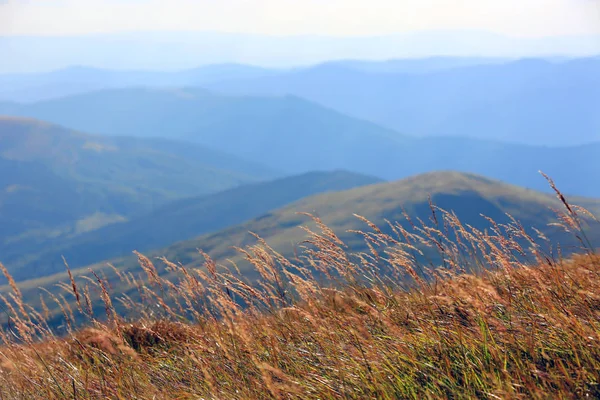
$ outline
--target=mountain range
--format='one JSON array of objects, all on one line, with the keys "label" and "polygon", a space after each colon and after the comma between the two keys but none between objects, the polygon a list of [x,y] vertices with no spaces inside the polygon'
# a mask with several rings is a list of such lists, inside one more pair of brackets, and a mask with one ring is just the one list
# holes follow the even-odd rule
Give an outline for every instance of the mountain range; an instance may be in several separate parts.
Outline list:
[{"label": "mountain range", "polygon": [[32,102],[57,98],[94,91],[133,87],[180,87],[201,86],[222,81],[257,78],[277,74],[279,70],[236,64],[218,64],[178,71],[112,70],[80,66],[70,67],[49,72],[35,73],[0,74],[0,101]]},{"label": "mountain range", "polygon": [[[373,123],[348,116],[333,110],[294,96],[274,97],[234,96],[220,95],[201,89],[158,89],[142,88],[101,91],[30,104],[7,103],[0,106],[0,113],[37,118],[60,124],[76,130],[98,134],[161,138],[185,140],[289,174],[299,174],[311,171],[343,169],[388,180],[394,180],[420,173],[442,170],[453,170],[479,174],[534,189],[549,190],[537,173],[541,170],[554,177],[565,192],[576,195],[600,196],[600,188],[590,184],[589,176],[598,176],[600,168],[595,156],[600,153],[600,142],[561,148],[548,147],[542,140],[538,146],[514,144],[461,137],[438,137],[420,138],[400,133]],[[598,113],[590,113],[592,119]]]},{"label": "mountain range", "polygon": [[[173,87],[191,87],[204,86],[217,83],[260,78],[285,74],[289,72],[308,70],[313,66],[280,69],[259,67],[250,65],[229,63],[227,64],[215,64],[174,71],[128,70],[105,69],[81,66],[73,66],[48,72],[0,74],[0,101],[33,102],[102,90],[136,87],[152,87],[156,88]],[[350,60],[330,61],[322,65],[332,67],[371,73],[427,73],[468,66],[505,63],[510,60],[501,58],[465,57],[429,57],[420,59],[399,59],[380,61]]]},{"label": "mountain range", "polygon": [[[600,175],[600,116],[594,110],[600,102],[600,59],[521,59],[436,57],[416,60],[335,60],[320,65],[277,70],[236,64],[224,64],[179,71],[120,71],[78,67],[41,74],[0,75],[0,97],[10,101],[0,102],[0,257],[30,297],[35,287],[63,280],[63,255],[80,276],[89,266],[110,276],[115,272],[105,266],[108,261],[123,271],[140,272],[134,257],[128,255],[133,249],[194,267],[201,265],[200,247],[221,262],[231,258],[244,270],[244,261],[233,248],[254,243],[253,231],[286,256],[294,256],[295,246],[305,238],[299,224],[315,225],[298,211],[317,214],[355,251],[366,250],[363,238],[352,231],[369,228],[352,214],[360,214],[386,229],[386,221],[404,220],[405,212],[417,220],[431,217],[430,201],[457,214],[464,223],[482,231],[490,226],[481,213],[505,224],[508,212],[528,227],[535,226],[549,239],[559,241],[566,255],[576,242],[547,224],[556,219],[549,207],[561,207],[539,170],[551,175],[563,192],[576,203],[600,214],[600,190],[592,178]],[[598,226],[590,225],[589,236],[594,243],[600,239]]]},{"label": "mountain range", "polygon": [[147,212],[170,201],[187,197],[212,193],[243,184],[277,176],[276,172],[258,164],[242,160],[198,145],[161,139],[151,139],[98,136],[81,133],[40,121],[13,117],[0,117],[0,254],[9,248],[13,251],[20,251],[19,243],[76,234]]},{"label": "mountain range", "polygon": [[332,63],[298,71],[258,78],[215,83],[206,86],[211,89],[229,94],[242,95],[294,95],[307,99],[349,115],[371,121],[385,127],[417,136],[459,136],[518,143],[557,146],[583,144],[600,140],[600,116],[595,110],[600,102],[600,57],[558,61],[539,59],[524,59],[507,62],[485,63],[419,73],[409,73],[390,67],[391,72],[379,73],[387,64],[372,65],[370,69],[352,67],[351,63]]},{"label": "mountain range", "polygon": [[[397,131],[417,136],[458,136],[537,145],[558,146],[585,144],[600,140],[600,120],[594,106],[600,103],[600,57],[579,58],[515,59],[472,57],[431,57],[422,59],[404,59],[381,61],[355,60],[332,61],[314,66],[283,69],[269,69],[247,65],[230,64],[214,65],[179,71],[109,70],[81,67],[73,67],[47,73],[0,75],[0,101],[35,102],[96,91],[137,87],[156,88],[191,88],[204,87],[227,94],[261,96],[297,96],[336,110],[349,116],[370,121]],[[11,109],[6,103],[2,109]]]}]

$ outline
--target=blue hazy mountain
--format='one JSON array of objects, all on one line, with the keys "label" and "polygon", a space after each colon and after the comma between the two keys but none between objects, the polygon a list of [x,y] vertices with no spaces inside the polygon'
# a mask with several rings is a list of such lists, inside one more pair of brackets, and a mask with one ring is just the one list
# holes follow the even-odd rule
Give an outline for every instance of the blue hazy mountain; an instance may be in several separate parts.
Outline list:
[{"label": "blue hazy mountain", "polygon": [[[315,67],[275,70],[232,64],[211,66],[176,72],[116,71],[78,67],[42,74],[0,75],[0,100],[36,101],[106,89],[138,87],[162,88],[203,86],[222,93],[235,95],[274,96],[295,95],[358,118],[370,121],[397,131],[419,136],[462,136],[490,140],[554,146],[583,144],[600,140],[600,113],[595,112],[600,100],[600,59],[596,57],[577,59],[525,59],[513,61],[495,58],[471,58],[431,57],[426,59],[392,60],[378,62],[354,60],[329,62]],[[11,114],[11,106],[0,104],[0,108]]]},{"label": "blue hazy mountain", "polygon": [[450,69],[479,65],[500,64],[512,61],[508,58],[488,57],[459,57],[433,56],[433,57],[406,59],[393,59],[378,61],[361,60],[353,59],[332,61],[323,63],[319,66],[337,67],[369,73],[398,73],[423,74]]},{"label": "blue hazy mountain", "polygon": [[364,150],[371,153],[384,151],[395,146],[402,137],[394,131],[382,128],[372,123],[355,119],[295,97],[236,97],[216,95],[203,89],[124,89],[97,92],[19,106],[8,106],[6,112],[22,116],[34,117],[86,132],[109,135],[184,139],[235,155],[245,154],[248,160],[264,159],[264,164],[271,167],[278,165],[283,167],[282,172],[299,173],[317,170],[346,169],[353,164],[357,154]]},{"label": "blue hazy mountain", "polygon": [[[49,72],[37,73],[0,74],[0,101],[31,102],[46,100],[100,90],[136,87],[146,87],[155,88],[204,86],[225,81],[252,79],[277,75],[292,71],[301,71],[312,67],[300,67],[288,69],[271,69],[239,64],[213,64],[190,69],[173,71],[131,70],[117,70],[78,66],[69,67]],[[380,61],[345,60],[328,62],[322,65],[341,67],[364,72],[383,73],[426,73],[453,68],[485,64],[503,63],[507,60],[500,58],[460,57],[431,57],[422,59],[400,59]]]},{"label": "blue hazy mountain", "polygon": [[596,57],[562,61],[551,61],[539,59],[526,59],[509,62],[460,67],[418,74],[410,73],[377,72],[343,63],[326,64],[313,68],[264,78],[234,81],[210,85],[211,89],[230,94],[243,95],[296,95],[353,116],[368,120],[398,131],[420,136],[461,136],[542,145],[576,145],[600,140],[600,114],[597,110],[600,103],[600,59]]},{"label": "blue hazy mountain", "polygon": [[212,193],[274,176],[275,172],[258,164],[244,161],[228,155],[193,144],[165,140],[98,136],[80,133],[40,121],[10,117],[0,117],[0,248],[4,245],[16,250],[21,242],[28,242],[81,233],[149,211],[173,200]]},{"label": "blue hazy mountain", "polygon": [[98,134],[182,139],[290,174],[298,174],[310,171],[342,169],[391,180],[425,172],[448,169],[480,174],[533,189],[549,190],[537,172],[541,169],[555,178],[565,192],[578,195],[600,196],[600,188],[590,183],[589,177],[600,175],[600,164],[597,159],[600,149],[600,143],[554,148],[542,144],[533,146],[459,137],[440,137],[418,138],[402,134],[373,123],[351,117],[296,97],[237,97],[218,95],[199,89],[128,89],[97,92],[27,105],[7,105],[12,113],[46,120],[79,130]]},{"label": "blue hazy mountain", "polygon": [[50,72],[40,73],[0,74],[0,101],[33,102],[106,89],[133,87],[159,87],[200,86],[228,80],[248,79],[269,76],[279,71],[246,65],[232,64],[218,64],[172,72],[164,71],[129,70],[112,70],[79,66],[65,68]]}]

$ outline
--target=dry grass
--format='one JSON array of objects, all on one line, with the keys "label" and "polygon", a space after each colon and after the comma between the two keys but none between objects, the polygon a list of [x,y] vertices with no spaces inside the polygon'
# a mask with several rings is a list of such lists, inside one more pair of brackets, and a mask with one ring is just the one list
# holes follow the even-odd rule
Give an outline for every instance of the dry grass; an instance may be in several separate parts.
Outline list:
[{"label": "dry grass", "polygon": [[[411,233],[394,222],[384,231],[364,219],[370,230],[362,233],[371,250],[366,254],[351,254],[334,232],[314,217],[318,231],[307,230],[308,238],[296,260],[287,260],[258,237],[258,244],[240,250],[260,278],[251,282],[240,275],[236,266],[219,266],[206,255],[204,268],[191,270],[163,259],[171,278],[164,278],[151,260],[138,253],[145,278],[115,271],[123,284],[136,289],[143,304],[111,293],[112,283],[94,273],[84,288],[72,279],[63,286],[68,297],[56,293],[49,298],[60,306],[69,327],[84,316],[89,326],[58,338],[45,321],[45,304],[39,312],[24,304],[17,289],[1,299],[9,320],[0,336],[0,399],[107,398],[177,399],[381,398],[385,399],[470,398],[508,399],[513,398],[600,398],[600,257],[594,254],[583,231],[585,211],[565,203],[558,223],[581,240],[582,254],[564,261],[556,247],[550,252],[543,236],[534,240],[517,222],[501,227],[491,221],[487,233],[464,225],[452,214],[433,207],[430,224],[416,220]],[[90,300],[98,290],[104,303],[104,315],[97,315]],[[135,322],[127,322],[117,311],[117,303],[139,315]]]}]

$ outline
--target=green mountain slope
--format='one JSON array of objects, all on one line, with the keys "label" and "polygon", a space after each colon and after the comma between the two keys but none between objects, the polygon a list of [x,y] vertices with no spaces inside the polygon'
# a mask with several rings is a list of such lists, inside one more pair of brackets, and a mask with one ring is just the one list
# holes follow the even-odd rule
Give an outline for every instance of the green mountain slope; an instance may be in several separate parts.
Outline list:
[{"label": "green mountain slope", "polygon": [[20,253],[10,252],[4,254],[2,260],[11,267],[11,272],[18,281],[32,276],[41,277],[65,269],[62,259],[64,255],[72,267],[88,265],[106,259],[129,255],[133,249],[145,251],[154,249],[210,232],[218,231],[230,226],[239,224],[302,198],[319,193],[343,190],[379,182],[379,179],[343,171],[335,172],[317,172],[260,183],[241,186],[211,195],[186,199],[170,203],[149,213],[122,223],[115,224],[84,234],[79,235],[69,240],[63,238],[36,246],[24,255]]},{"label": "green mountain slope", "polygon": [[[510,185],[478,176],[453,172],[438,172],[413,177],[396,182],[376,184],[338,192],[326,193],[306,198],[243,224],[147,253],[153,259],[164,256],[172,262],[179,262],[190,267],[200,267],[204,261],[196,249],[202,249],[218,261],[224,263],[229,259],[236,261],[242,272],[250,273],[241,256],[232,248],[255,244],[256,240],[249,232],[256,233],[282,254],[294,258],[294,249],[306,236],[300,225],[314,226],[312,221],[297,212],[309,212],[318,215],[349,245],[351,251],[367,250],[361,236],[348,230],[369,230],[369,226],[352,215],[362,215],[386,230],[386,220],[399,221],[410,230],[403,216],[404,209],[415,223],[418,218],[427,221],[431,215],[429,196],[437,206],[456,213],[463,223],[483,230],[491,226],[480,214],[493,218],[500,223],[508,221],[507,212],[520,221],[528,231],[533,225],[552,240],[561,241],[565,246],[562,251],[567,254],[573,241],[548,223],[556,222],[555,214],[550,208],[559,208],[560,204],[554,196]],[[21,284],[27,296],[38,297],[37,288],[68,280],[66,274],[62,273],[41,279],[26,281]],[[140,272],[135,256],[111,260],[114,265],[122,271]],[[573,197],[572,202],[584,206],[596,215],[600,214],[600,200]],[[115,279],[114,272],[104,262],[90,266],[97,272],[105,273],[111,279]],[[592,226],[588,231],[591,241],[600,241],[599,226]],[[75,275],[87,275],[90,269],[83,268],[75,271]],[[120,290],[117,286],[115,295]]]},{"label": "green mountain slope", "polygon": [[596,155],[600,153],[600,143],[592,143],[584,146],[557,148],[547,147],[542,140],[536,146],[504,143],[459,137],[414,138],[340,113],[296,97],[236,97],[219,95],[199,89],[124,89],[91,93],[27,105],[18,105],[10,110],[15,114],[41,118],[88,132],[116,135],[173,138],[181,138],[292,174],[299,174],[311,171],[342,169],[393,180],[436,170],[453,170],[483,175],[510,183],[538,190],[548,190],[544,181],[539,179],[537,172],[541,170],[553,176],[566,193],[600,198],[600,187],[590,184],[588,176],[600,176],[600,167]]},{"label": "green mountain slope", "polygon": [[144,213],[170,201],[190,196],[207,194],[274,175],[269,169],[195,145],[159,140],[96,136],[79,133],[43,122],[20,118],[0,117],[0,222],[0,249],[8,245],[12,251],[18,251],[20,240],[64,234],[74,234],[100,226],[106,223]]},{"label": "green mountain slope", "polygon": [[[454,172],[436,172],[416,176],[395,182],[377,184],[345,191],[323,194],[304,199],[239,226],[192,240],[181,242],[152,254],[184,263],[194,263],[199,258],[195,249],[201,248],[220,261],[234,256],[231,246],[242,247],[256,241],[248,232],[253,232],[263,238],[276,249],[288,255],[292,254],[293,246],[305,238],[305,234],[298,226],[310,223],[306,217],[297,212],[308,212],[318,216],[356,250],[365,250],[364,243],[360,236],[346,231],[368,229],[367,225],[352,215],[356,214],[367,218],[382,228],[386,228],[386,221],[404,221],[404,211],[415,221],[419,218],[425,221],[429,220],[431,213],[428,197],[439,207],[456,213],[463,223],[482,229],[490,226],[481,214],[492,218],[500,223],[508,222],[507,212],[528,228],[536,227],[552,239],[562,238],[557,229],[548,227],[547,223],[556,222],[555,214],[550,208],[560,209],[561,205],[555,196],[526,189],[474,175]],[[587,208],[596,215],[600,215],[600,200],[580,198],[572,198],[573,202]],[[597,225],[592,233],[599,238]]]}]

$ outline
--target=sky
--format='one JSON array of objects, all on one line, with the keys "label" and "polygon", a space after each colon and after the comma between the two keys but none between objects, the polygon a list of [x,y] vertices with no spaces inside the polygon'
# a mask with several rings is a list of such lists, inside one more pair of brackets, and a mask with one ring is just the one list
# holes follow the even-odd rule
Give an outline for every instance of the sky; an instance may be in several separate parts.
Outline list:
[{"label": "sky", "polygon": [[509,36],[534,38],[569,35],[600,35],[600,0],[161,0],[0,0],[0,35],[38,35],[51,36],[140,31],[209,31],[285,35],[368,36],[434,30],[482,30]]}]

